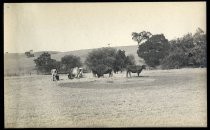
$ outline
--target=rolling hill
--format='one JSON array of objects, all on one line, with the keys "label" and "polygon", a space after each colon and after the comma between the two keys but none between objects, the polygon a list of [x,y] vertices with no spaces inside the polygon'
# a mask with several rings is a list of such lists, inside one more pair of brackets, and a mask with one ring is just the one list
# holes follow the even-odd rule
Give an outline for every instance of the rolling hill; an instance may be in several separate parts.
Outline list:
[{"label": "rolling hill", "polygon": [[[35,64],[33,60],[35,59],[44,52],[47,52],[51,54],[51,58],[56,60],[59,61],[60,61],[63,56],[68,55],[70,54],[75,55],[80,57],[82,62],[84,63],[85,60],[88,53],[92,51],[94,49],[85,49],[83,50],[79,50],[66,52],[48,51],[36,52],[34,53],[35,57],[27,58],[24,53],[5,53],[4,56],[4,75],[20,75],[32,73],[36,73],[35,69],[34,71],[35,65]],[[135,59],[137,64],[141,64],[144,63],[143,59],[140,59],[137,54],[136,52],[137,50],[137,46],[135,45],[131,46],[122,46],[112,47],[118,49],[125,50],[126,54],[127,55],[131,54],[134,55]]]}]

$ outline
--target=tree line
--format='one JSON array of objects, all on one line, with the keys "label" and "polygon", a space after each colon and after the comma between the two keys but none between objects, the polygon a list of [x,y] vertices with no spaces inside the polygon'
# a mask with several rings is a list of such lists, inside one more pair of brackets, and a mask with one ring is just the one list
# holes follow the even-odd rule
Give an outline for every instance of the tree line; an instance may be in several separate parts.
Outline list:
[{"label": "tree line", "polygon": [[[206,67],[207,63],[206,54],[206,35],[202,29],[198,28],[195,34],[188,33],[183,36],[179,38],[175,39],[169,41],[163,34],[153,34],[147,31],[143,31],[139,33],[133,32],[132,35],[132,39],[138,43],[137,49],[137,53],[139,57],[143,58],[147,66],[154,68],[169,69],[188,67]],[[133,55],[126,55],[124,50],[119,50],[109,47],[105,47],[103,48],[95,49],[89,52],[84,63],[82,63],[80,57],[73,55],[67,55],[61,58],[61,61],[57,61],[51,58],[50,54],[46,52],[42,54],[36,59],[33,61],[35,62],[37,71],[44,73],[50,73],[51,68],[57,68],[60,73],[68,73],[71,68],[84,66],[86,71],[96,70],[97,71],[102,71],[107,67],[112,68],[115,73],[119,71],[123,71],[127,65],[135,65],[135,59]]]},{"label": "tree line", "polygon": [[51,58],[51,55],[47,52],[45,52],[42,54],[36,59],[34,61],[36,65],[36,70],[40,73],[45,74],[49,74],[51,69],[56,68],[59,72],[60,73],[66,73],[70,72],[71,68],[78,67],[83,67],[85,72],[92,71],[90,70],[102,71],[107,67],[109,67],[113,69],[116,74],[119,71],[123,71],[127,65],[131,65],[135,64],[135,59],[133,55],[125,55],[125,51],[119,49],[119,50],[109,47],[105,47],[103,48],[95,49],[87,55],[87,57],[84,63],[81,62],[81,58],[77,56],[73,55],[67,55],[61,58],[61,61],[57,61]]},{"label": "tree line", "polygon": [[[132,38],[133,40],[138,42],[138,47],[137,52],[138,56],[144,59],[146,64],[151,67],[156,68],[158,67],[164,69],[170,69],[188,67],[205,67],[207,66],[206,45],[206,35],[202,29],[198,28],[195,33],[196,34],[188,33],[181,37],[173,40],[169,41],[165,38],[164,34],[157,34],[153,35],[149,32],[144,31],[140,33],[132,33]],[[142,42],[142,39],[147,41]]]}]

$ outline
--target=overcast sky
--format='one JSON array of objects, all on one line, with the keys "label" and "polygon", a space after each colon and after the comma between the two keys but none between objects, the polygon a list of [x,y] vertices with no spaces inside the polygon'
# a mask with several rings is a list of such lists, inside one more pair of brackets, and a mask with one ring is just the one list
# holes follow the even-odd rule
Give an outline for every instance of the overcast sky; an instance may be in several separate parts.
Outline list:
[{"label": "overcast sky", "polygon": [[178,3],[172,2],[152,2],[144,3],[140,2],[138,3],[64,3],[11,3],[4,4],[4,52],[14,53],[15,52],[24,52],[32,49],[35,51],[68,51],[101,47],[105,47],[109,44],[112,46],[116,46],[137,45],[137,42],[133,41],[131,35],[132,32],[150,31],[153,34],[158,34],[163,33],[168,40],[170,40],[181,36],[189,32],[194,33],[198,27],[202,28],[206,33],[206,2],[182,2]]}]

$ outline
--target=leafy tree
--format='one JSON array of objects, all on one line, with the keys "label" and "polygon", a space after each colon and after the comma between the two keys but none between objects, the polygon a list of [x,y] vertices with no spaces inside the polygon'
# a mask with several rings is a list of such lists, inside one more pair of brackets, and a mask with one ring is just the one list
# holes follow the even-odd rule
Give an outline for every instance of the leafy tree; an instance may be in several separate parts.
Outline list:
[{"label": "leafy tree", "polygon": [[190,60],[191,62],[194,66],[195,67],[200,67],[201,66],[206,67],[207,65],[206,52],[206,48],[202,48],[201,46],[195,46],[195,47],[191,49],[189,54],[191,54]]},{"label": "leafy tree", "polygon": [[61,63],[63,67],[64,65],[63,69],[64,71],[69,72],[71,68],[78,67],[82,66],[82,64],[80,59],[81,58],[73,55],[67,55],[61,58]]},{"label": "leafy tree", "polygon": [[151,36],[153,35],[149,32],[143,31],[139,33],[133,32],[132,34],[132,38],[133,40],[138,42],[138,44],[139,46],[141,42],[150,38],[150,36]]},{"label": "leafy tree", "polygon": [[87,57],[85,61],[85,63],[89,69],[96,71],[99,73],[103,72],[107,70],[107,68],[111,68],[113,69],[115,73],[119,71],[121,71],[127,66],[125,65],[131,64],[135,64],[135,60],[133,55],[126,56],[124,50],[117,50],[113,48],[109,47],[105,47],[107,48],[102,48],[96,49],[90,52]]},{"label": "leafy tree", "polygon": [[163,34],[156,34],[158,35],[154,35],[151,37],[145,42],[140,45],[139,46],[137,52],[138,56],[143,58],[145,60],[146,64],[152,67],[156,67],[156,66],[160,65],[161,60],[170,53],[169,52],[170,45],[168,41]]},{"label": "leafy tree", "polygon": [[133,55],[129,55],[127,56],[126,57],[126,61],[125,62],[126,66],[129,65],[135,65],[136,64],[135,61],[135,57]]},{"label": "leafy tree", "polygon": [[184,49],[178,48],[174,49],[176,50],[171,49],[169,49],[174,51],[170,51],[169,55],[164,58],[161,62],[161,64],[164,69],[168,69],[177,68],[183,67],[188,65],[188,55],[186,55],[186,53],[182,50]]},{"label": "leafy tree", "polygon": [[125,51],[123,50],[118,50],[116,54],[114,66],[113,68],[115,73],[119,71],[122,71],[126,66],[126,58]]},{"label": "leafy tree", "polygon": [[207,53],[206,40],[206,35],[202,29],[199,28],[195,31],[197,32],[193,35],[193,39],[195,46],[190,50],[189,54],[191,54],[191,58],[194,65],[196,67],[202,66],[205,67],[207,66],[207,55],[206,51]]},{"label": "leafy tree", "polygon": [[185,35],[181,38],[178,38],[176,43],[178,47],[179,46],[182,50],[183,48],[183,51],[187,52],[195,46],[193,42],[193,37],[191,33],[189,33]]},{"label": "leafy tree", "polygon": [[51,70],[52,69],[57,67],[57,63],[56,60],[52,59],[51,60],[51,56],[50,54],[46,52],[45,54],[45,52],[42,54],[36,59],[34,61],[36,65],[36,68],[38,72],[45,73],[49,74]]},{"label": "leafy tree", "polygon": [[202,29],[200,28],[199,27],[196,31],[196,32],[193,36],[194,41],[196,45],[202,46],[206,46],[205,41],[206,43],[206,35]]},{"label": "leafy tree", "polygon": [[56,61],[56,67],[59,73],[62,74],[66,74],[67,73],[66,68],[66,66],[65,65],[60,62],[62,61]]},{"label": "leafy tree", "polygon": [[199,28],[198,28],[195,34],[193,35],[190,33],[187,34],[180,38],[173,40],[170,41],[170,52],[168,56],[166,56],[164,60],[163,59],[161,65],[162,63],[163,68],[177,68],[193,66],[193,67],[206,66],[206,36],[204,33],[204,31]]},{"label": "leafy tree", "polygon": [[90,52],[87,57],[85,61],[86,64],[91,70],[95,68],[100,65],[105,65],[105,66],[113,68],[114,66],[116,53],[116,49],[109,47],[105,47],[107,48],[102,48],[96,49]]}]

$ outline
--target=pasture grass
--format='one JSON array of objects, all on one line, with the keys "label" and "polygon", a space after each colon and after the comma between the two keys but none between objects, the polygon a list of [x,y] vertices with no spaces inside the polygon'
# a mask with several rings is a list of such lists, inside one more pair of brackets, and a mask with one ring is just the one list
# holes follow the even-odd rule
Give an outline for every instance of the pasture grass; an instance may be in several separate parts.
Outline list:
[{"label": "pasture grass", "polygon": [[28,128],[81,127],[194,127],[207,127],[207,100],[206,69],[202,68],[192,69],[184,69],[164,70],[143,70],[140,77],[135,76],[138,74],[131,74],[132,78],[126,78],[125,72],[117,74],[109,78],[107,74],[102,78],[93,77],[91,73],[84,74],[84,78],[70,80],[65,74],[59,76],[62,80],[53,82],[51,75],[38,75],[11,77],[4,77],[5,85],[4,84],[5,128]]}]

